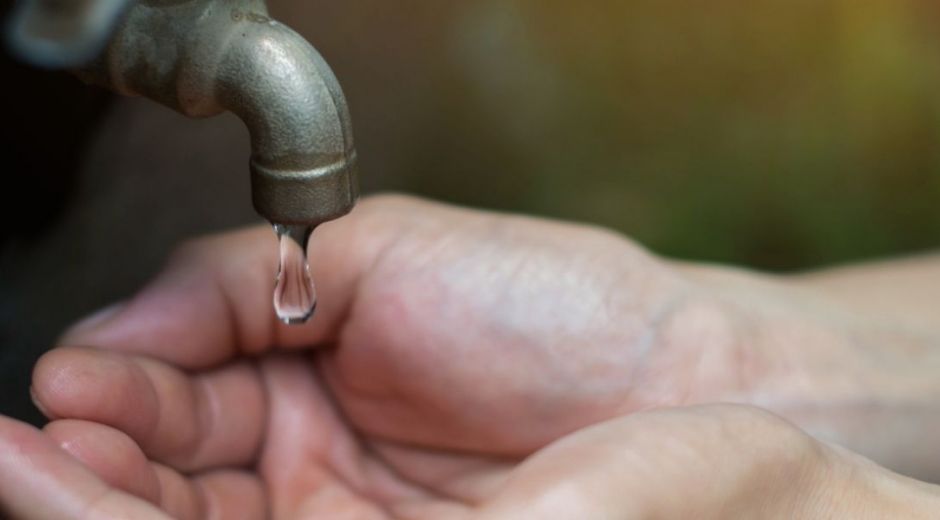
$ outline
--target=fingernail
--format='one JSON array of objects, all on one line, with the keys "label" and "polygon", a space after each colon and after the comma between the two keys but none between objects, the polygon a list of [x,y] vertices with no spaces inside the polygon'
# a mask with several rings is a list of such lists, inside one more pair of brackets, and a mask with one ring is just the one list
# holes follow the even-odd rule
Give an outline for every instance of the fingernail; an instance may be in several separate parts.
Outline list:
[{"label": "fingernail", "polygon": [[44,406],[40,402],[33,386],[30,384],[29,391],[30,397],[33,404],[47,419],[52,420],[53,417]]},{"label": "fingernail", "polygon": [[78,334],[91,330],[105,323],[117,314],[125,306],[125,302],[118,302],[100,310],[81,320],[69,328],[62,336],[63,339],[73,337]]}]

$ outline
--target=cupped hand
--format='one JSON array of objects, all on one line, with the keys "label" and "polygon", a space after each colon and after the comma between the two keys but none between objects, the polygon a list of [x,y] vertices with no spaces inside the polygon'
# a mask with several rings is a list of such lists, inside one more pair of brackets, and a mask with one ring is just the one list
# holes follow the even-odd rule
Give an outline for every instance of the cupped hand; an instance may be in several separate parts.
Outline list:
[{"label": "cupped hand", "polygon": [[[180,248],[160,277],[130,302],[76,327],[60,341],[64,346],[41,359],[33,378],[36,400],[50,417],[86,420],[110,426],[130,436],[150,459],[185,473],[257,464],[267,487],[279,489],[283,500],[274,500],[275,512],[307,507],[309,488],[326,489],[323,479],[337,479],[335,500],[342,500],[348,485],[365,495],[420,498],[428,492],[469,503],[481,499],[518,460],[567,433],[621,412],[632,369],[651,344],[651,325],[676,299],[683,283],[644,252],[611,233],[575,226],[454,209],[393,196],[365,202],[350,216],[316,230],[309,250],[320,297],[317,313],[309,326],[291,327],[279,323],[270,309],[277,248],[271,230],[262,228],[201,240]],[[331,458],[315,466],[297,453],[312,453]]]},{"label": "cupped hand", "polygon": [[[666,357],[659,345],[678,342],[662,335],[680,335],[671,315],[690,298],[693,287],[665,264],[616,234],[592,228],[458,209],[401,197],[383,197],[363,202],[351,216],[320,227],[311,239],[310,258],[320,300],[313,322],[300,328],[283,325],[273,315],[271,300],[278,251],[272,231],[264,227],[203,239],[184,245],[171,258],[167,270],[130,302],[76,327],[61,339],[61,345],[87,347],[159,360],[169,369],[203,372],[228,364],[245,364],[273,353],[309,353],[311,368],[357,430],[388,441],[411,445],[425,443],[456,451],[482,451],[508,457],[522,456],[569,432],[620,413],[678,400],[672,396],[649,396],[648,357]],[[54,415],[77,417],[56,398],[83,403],[93,401],[63,383],[64,367],[83,366],[65,358],[92,354],[60,349],[47,356],[36,369],[34,386],[39,402]],[[681,322],[697,343],[704,339],[723,348],[727,331],[716,312],[702,308],[699,316]],[[690,368],[676,363],[656,375],[681,382]],[[51,390],[68,388],[71,393],[63,397]],[[689,357],[676,351],[676,361]]]},{"label": "cupped hand", "polygon": [[[53,421],[46,432],[103,479],[182,518],[200,518],[210,511],[222,518],[249,517],[269,509],[274,517],[441,518],[485,509],[511,485],[519,461],[572,431],[624,414],[658,406],[775,396],[766,381],[778,382],[777,365],[788,357],[747,340],[764,327],[727,292],[714,291],[714,273],[664,263],[619,236],[591,228],[461,210],[395,196],[366,201],[350,216],[317,230],[309,248],[321,303],[311,324],[299,328],[281,325],[270,310],[277,248],[271,230],[258,229],[201,240],[181,249],[156,281],[126,304],[77,326],[38,364],[34,377],[35,400]],[[755,283],[754,294],[771,295],[778,289]]]},{"label": "cupped hand", "polygon": [[[188,474],[147,459],[131,438],[107,426],[75,420],[54,420],[44,433],[0,416],[0,511],[22,520],[57,519],[105,520],[227,519],[288,518],[292,519],[511,520],[539,519],[582,520],[677,518],[723,519],[728,518],[795,519],[806,518],[893,518],[909,520],[934,518],[940,504],[940,489],[890,472],[850,452],[828,446],[766,411],[741,405],[711,405],[640,412],[587,427],[544,448],[506,472],[498,468],[484,469],[469,456],[443,475],[443,482],[420,487],[400,477],[387,478],[390,467],[376,468],[388,463],[366,453],[365,443],[352,451],[360,469],[352,469],[325,444],[292,443],[279,448],[266,447],[255,470],[204,469]],[[477,499],[459,498],[446,491],[448,476],[471,471],[477,484],[459,486],[466,490],[476,488]],[[350,445],[349,433],[333,432],[330,441],[341,446]],[[322,436],[323,427],[309,423],[310,435]]]}]

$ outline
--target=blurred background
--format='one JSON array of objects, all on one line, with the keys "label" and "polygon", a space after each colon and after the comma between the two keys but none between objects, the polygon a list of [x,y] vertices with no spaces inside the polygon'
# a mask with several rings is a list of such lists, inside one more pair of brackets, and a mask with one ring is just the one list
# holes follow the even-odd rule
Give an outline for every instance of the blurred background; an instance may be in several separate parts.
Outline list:
[{"label": "blurred background", "polygon": [[[786,271],[922,251],[940,246],[940,4],[932,0],[600,0],[357,1],[269,0],[273,15],[304,34],[332,65],[350,101],[365,192],[398,190],[459,204],[580,221],[613,228],[665,255]],[[29,368],[68,323],[100,306],[128,296],[156,271],[175,242],[197,235],[258,221],[249,202],[247,133],[233,116],[193,121],[143,100],[120,99],[82,84],[66,74],[31,70],[4,56],[1,69],[4,78],[0,239],[0,412],[38,421],[28,399]]]}]

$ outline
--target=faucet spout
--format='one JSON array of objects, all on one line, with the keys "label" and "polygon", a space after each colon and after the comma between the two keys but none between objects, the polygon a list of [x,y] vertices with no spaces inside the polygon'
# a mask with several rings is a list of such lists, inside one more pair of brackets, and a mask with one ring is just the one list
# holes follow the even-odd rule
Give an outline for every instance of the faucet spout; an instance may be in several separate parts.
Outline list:
[{"label": "faucet spout", "polygon": [[243,119],[251,136],[250,166],[253,204],[258,213],[273,223],[317,225],[350,212],[358,196],[355,151],[348,108],[339,83],[324,60],[310,44],[291,29],[270,18],[263,0],[140,0],[128,12],[104,53],[78,74],[87,81],[104,85],[127,95],[143,95],[192,117],[206,117],[228,110]]},{"label": "faucet spout", "polygon": [[275,21],[263,22],[245,22],[241,32],[232,38],[218,69],[215,92],[222,106],[240,116],[249,128],[252,145],[251,168],[253,201],[257,211],[273,222],[283,224],[309,224],[336,218],[350,211],[357,195],[356,158],[348,109],[339,84],[329,67],[311,45],[293,31]]}]

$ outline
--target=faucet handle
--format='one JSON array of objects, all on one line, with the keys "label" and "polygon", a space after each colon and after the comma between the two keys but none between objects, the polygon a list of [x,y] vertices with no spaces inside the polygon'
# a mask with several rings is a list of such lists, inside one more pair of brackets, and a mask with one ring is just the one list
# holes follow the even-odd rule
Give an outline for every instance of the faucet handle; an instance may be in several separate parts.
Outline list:
[{"label": "faucet handle", "polygon": [[7,42],[12,52],[23,60],[38,66],[48,68],[74,68],[90,62],[102,52],[119,19],[133,0],[19,0],[9,20],[6,30]]}]

